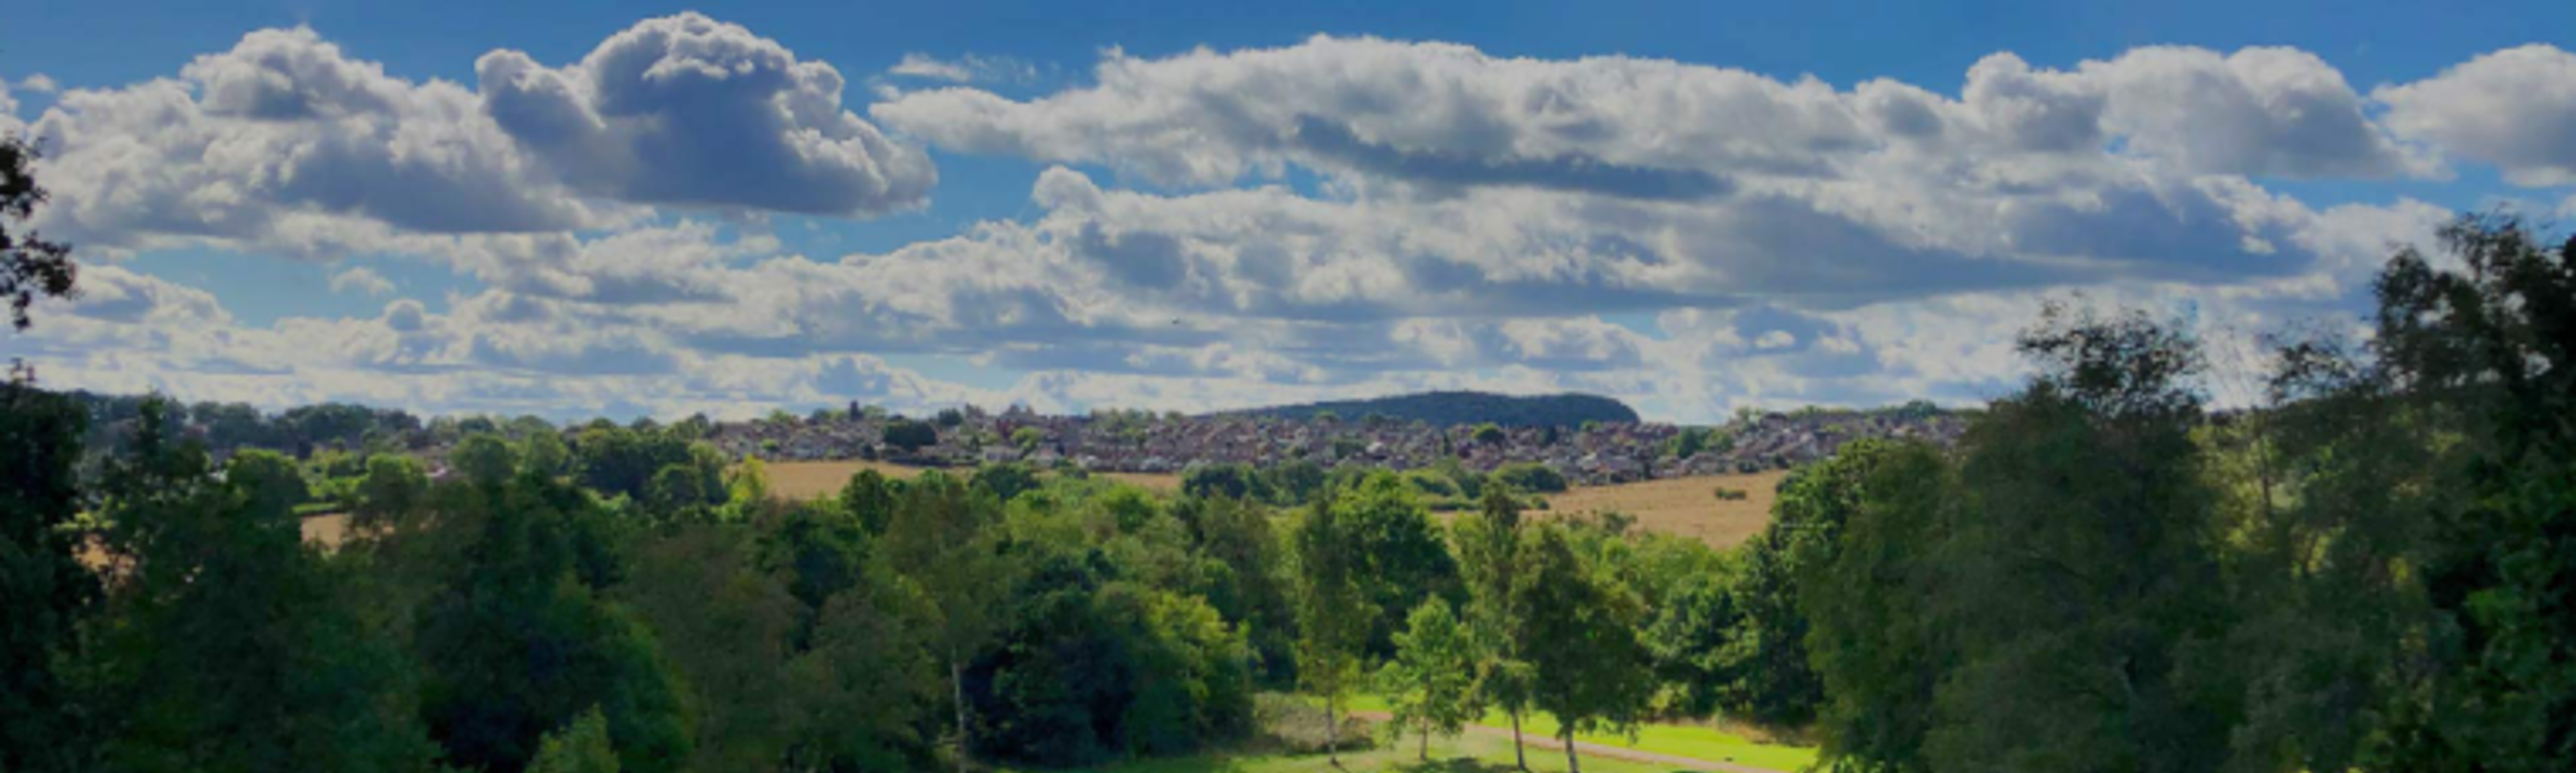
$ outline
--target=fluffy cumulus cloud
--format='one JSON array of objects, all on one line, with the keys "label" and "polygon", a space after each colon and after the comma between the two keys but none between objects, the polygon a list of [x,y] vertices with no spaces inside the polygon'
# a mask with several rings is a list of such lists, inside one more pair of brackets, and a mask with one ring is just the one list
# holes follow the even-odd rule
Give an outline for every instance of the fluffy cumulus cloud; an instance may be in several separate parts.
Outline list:
[{"label": "fluffy cumulus cloud", "polygon": [[[882,77],[951,84],[845,107],[840,72],[742,28],[686,14],[641,22],[569,64],[498,50],[477,61],[475,86],[400,80],[303,30],[264,31],[163,81],[63,94],[35,125],[62,144],[50,225],[114,252],[207,242],[290,257],[330,257],[354,247],[437,255],[467,280],[443,299],[408,298],[368,268],[341,268],[332,289],[384,299],[375,314],[240,324],[209,294],[110,265],[84,275],[91,289],[27,338],[47,376],[108,388],[200,384],[282,402],[324,395],[445,409],[727,414],[860,400],[899,406],[1019,402],[1054,411],[1113,405],[1200,410],[1436,388],[1605,392],[1665,419],[1713,420],[1742,405],[1986,400],[2007,390],[2022,368],[2010,342],[2045,297],[2071,292],[2196,320],[2216,339],[2250,350],[2252,332],[2360,311],[2371,274],[2396,244],[2426,244],[2444,209],[2398,196],[2311,207],[2275,183],[2443,177],[2463,163],[2493,164],[2522,186],[2576,183],[2567,131],[2576,58],[2548,46],[2495,52],[2419,81],[2359,91],[2321,57],[2291,49],[2142,48],[2057,68],[1995,53],[1940,88],[1881,79],[1845,85],[1631,57],[1513,60],[1454,45],[1320,37],[1295,46],[1143,59],[1111,51],[1086,84],[1020,101],[966,85],[1014,80],[1015,61],[910,57]],[[950,236],[840,256],[798,254],[744,211],[863,216],[923,205],[936,173],[916,142],[1040,161],[1022,217],[973,224]],[[941,381],[893,363],[929,357],[1012,375],[1000,389]],[[456,194],[433,203],[401,188]]]},{"label": "fluffy cumulus cloud", "polygon": [[747,29],[693,14],[644,21],[607,39],[577,64],[550,69],[517,50],[494,51],[477,60],[475,68],[484,108],[505,132],[576,189],[596,195],[646,203],[717,206],[836,215],[865,215],[921,205],[937,178],[926,153],[892,140],[841,105],[844,78],[828,63],[800,60],[788,49]]},{"label": "fluffy cumulus cloud", "polygon": [[1665,199],[1701,199],[1727,194],[1739,178],[1832,179],[1891,152],[1935,152],[1958,160],[2040,167],[2104,153],[2113,144],[2185,172],[2300,177],[2393,175],[2408,172],[2411,161],[2364,117],[2361,99],[2335,70],[2309,53],[2251,48],[2228,56],[2200,49],[2149,48],[2065,71],[2036,70],[2005,53],[1972,67],[1962,99],[1948,99],[1909,85],[1877,80],[1845,91],[1811,79],[1784,82],[1745,71],[1665,61],[1607,57],[1565,61],[1496,58],[1464,46],[1319,36],[1299,46],[1222,53],[1204,50],[1155,61],[1114,54],[1096,68],[1096,85],[1020,103],[970,88],[918,92],[872,108],[872,115],[902,130],[960,150],[1013,154],[1054,161],[1104,163],[1167,185],[1215,186],[1293,163],[1444,190],[1460,186],[1521,186]]},{"label": "fluffy cumulus cloud", "polygon": [[2433,143],[2458,156],[2496,165],[2504,170],[2509,180],[2524,186],[2576,185],[2576,54],[2548,45],[2534,44],[2479,56],[2427,80],[2380,88],[2373,96],[2390,106],[2385,121],[2400,134]]},{"label": "fluffy cumulus cloud", "polygon": [[442,80],[405,80],[303,28],[254,31],[228,51],[200,56],[172,77],[122,87],[66,91],[31,127],[49,153],[43,176],[55,196],[41,224],[103,256],[199,244],[315,260],[373,251],[449,253],[492,235],[557,234],[633,223],[654,205],[862,216],[921,205],[937,177],[922,150],[894,142],[840,105],[842,78],[828,65],[799,59],[775,42],[694,14],[644,21],[608,39],[579,64],[549,69],[514,51],[497,51],[477,61],[478,90]]}]

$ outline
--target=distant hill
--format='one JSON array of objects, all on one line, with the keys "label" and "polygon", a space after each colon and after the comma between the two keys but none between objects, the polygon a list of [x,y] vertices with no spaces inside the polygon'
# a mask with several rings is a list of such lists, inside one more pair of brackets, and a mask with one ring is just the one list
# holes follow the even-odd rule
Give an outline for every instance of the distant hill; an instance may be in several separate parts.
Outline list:
[{"label": "distant hill", "polygon": [[1230,414],[1309,420],[1326,411],[1345,421],[1356,421],[1373,414],[1405,421],[1417,420],[1444,426],[1491,422],[1503,426],[1578,426],[1587,421],[1610,423],[1639,421],[1639,415],[1624,403],[1604,396],[1573,393],[1525,397],[1466,391],[1439,391],[1361,400],[1335,401],[1237,411]]}]

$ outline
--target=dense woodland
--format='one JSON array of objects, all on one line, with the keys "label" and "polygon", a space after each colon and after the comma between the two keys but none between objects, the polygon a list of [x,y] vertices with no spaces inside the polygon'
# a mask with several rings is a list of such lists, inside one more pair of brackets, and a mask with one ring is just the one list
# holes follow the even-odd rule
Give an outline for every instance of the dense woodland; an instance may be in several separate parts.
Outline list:
[{"label": "dense woodland", "polygon": [[[2207,365],[2189,327],[2138,313],[2056,307],[2020,339],[2036,375],[1986,409],[1956,448],[1864,442],[1786,479],[1770,529],[1731,552],[1624,529],[1620,521],[1524,514],[1513,481],[1476,477],[1475,509],[1436,521],[1415,484],[1384,471],[1284,476],[1261,470],[1210,472],[1173,497],[1080,475],[1005,465],[898,481],[861,471],[836,498],[796,503],[770,496],[759,463],[725,460],[672,428],[594,426],[580,433],[477,431],[459,442],[443,480],[397,453],[324,461],[253,449],[222,461],[174,428],[170,404],[142,402],[126,432],[95,438],[83,406],[21,377],[0,394],[0,770],[13,771],[896,771],[994,764],[1059,768],[1228,748],[1254,734],[1262,693],[1301,691],[1326,707],[1326,755],[1344,750],[1338,714],[1355,693],[1387,695],[1398,733],[1450,733],[1485,710],[1554,716],[1566,732],[1712,714],[1815,732],[1830,768],[1853,771],[2561,771],[2576,767],[2576,258],[2510,220],[2469,218],[2449,229],[2442,259],[2401,252],[2381,274],[2371,336],[2285,336],[2262,405],[2218,414],[2207,405]],[[334,478],[352,487],[354,537],[333,550],[301,540],[297,507]]]}]

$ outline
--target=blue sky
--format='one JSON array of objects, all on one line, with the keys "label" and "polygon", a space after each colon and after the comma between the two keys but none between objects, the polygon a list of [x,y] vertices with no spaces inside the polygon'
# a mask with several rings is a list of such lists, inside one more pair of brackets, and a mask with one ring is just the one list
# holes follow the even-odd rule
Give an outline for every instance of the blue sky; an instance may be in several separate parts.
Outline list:
[{"label": "blue sky", "polygon": [[631,3],[153,3],[32,1],[0,13],[0,126],[46,142],[55,201],[36,224],[80,246],[91,291],[4,346],[57,384],[263,404],[350,399],[434,412],[732,414],[847,402],[1199,409],[1446,387],[1612,393],[1661,420],[1714,421],[1739,406],[1981,400],[2018,374],[2008,336],[2051,296],[2189,312],[2253,370],[2252,333],[2303,322],[2349,327],[2376,262],[2461,209],[2511,208],[2545,219],[2576,215],[2576,4],[1956,3],[1272,3],[947,3],[723,6]]}]

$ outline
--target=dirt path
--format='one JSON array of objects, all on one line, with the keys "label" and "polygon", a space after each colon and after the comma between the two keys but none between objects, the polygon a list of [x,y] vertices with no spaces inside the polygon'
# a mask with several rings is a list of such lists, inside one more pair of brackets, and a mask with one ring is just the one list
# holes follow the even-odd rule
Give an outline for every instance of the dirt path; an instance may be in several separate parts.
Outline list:
[{"label": "dirt path", "polygon": [[[1720,773],[1789,773],[1768,768],[1650,752],[1635,749],[1578,741],[1575,748],[1579,754],[1653,764],[1669,764],[1692,770]],[[1562,753],[1565,743],[1557,738],[1523,734],[1523,744],[1533,749]],[[1467,732],[1509,740],[1513,734],[1510,729],[1470,723]],[[1389,721],[1392,716],[1385,712],[1357,711],[1350,716],[1377,722]]]}]

